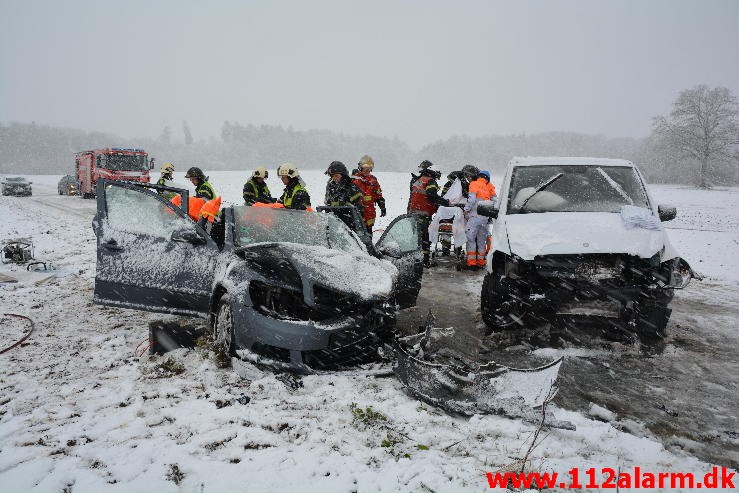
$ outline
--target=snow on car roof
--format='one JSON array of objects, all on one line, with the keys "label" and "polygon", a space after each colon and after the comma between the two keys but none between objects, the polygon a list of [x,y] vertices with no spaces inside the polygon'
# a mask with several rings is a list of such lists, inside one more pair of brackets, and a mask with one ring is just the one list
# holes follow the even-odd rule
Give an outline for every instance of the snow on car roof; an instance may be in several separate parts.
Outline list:
[{"label": "snow on car roof", "polygon": [[633,167],[634,165],[631,161],[620,159],[585,157],[514,157],[509,163],[509,165],[516,166],[552,166],[575,165],[585,166],[589,165],[606,166],[626,166]]}]

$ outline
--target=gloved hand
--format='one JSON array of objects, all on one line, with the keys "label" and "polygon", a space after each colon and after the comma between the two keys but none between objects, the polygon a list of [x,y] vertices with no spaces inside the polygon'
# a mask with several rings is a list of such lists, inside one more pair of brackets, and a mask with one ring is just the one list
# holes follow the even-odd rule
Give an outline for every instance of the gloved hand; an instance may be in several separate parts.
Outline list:
[{"label": "gloved hand", "polygon": [[377,204],[380,209],[380,217],[385,217],[386,215],[386,210],[384,198],[376,201]]}]

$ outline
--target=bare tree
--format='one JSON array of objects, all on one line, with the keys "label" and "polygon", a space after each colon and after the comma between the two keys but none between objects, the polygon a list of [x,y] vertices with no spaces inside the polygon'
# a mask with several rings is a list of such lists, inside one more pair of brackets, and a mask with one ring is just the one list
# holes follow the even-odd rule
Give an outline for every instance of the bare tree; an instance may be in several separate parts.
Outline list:
[{"label": "bare tree", "polygon": [[739,106],[736,99],[729,89],[722,87],[710,88],[705,85],[699,85],[693,88],[682,91],[674,103],[669,117],[657,116],[654,121],[655,134],[669,146],[685,156],[696,159],[700,165],[699,176],[699,188],[709,188],[708,174],[712,162],[718,160],[736,161],[737,157],[734,150],[734,145],[739,139]]},{"label": "bare tree", "polygon": [[183,130],[185,142],[186,145],[189,145],[193,143],[193,139],[191,131],[188,122],[183,120]]}]

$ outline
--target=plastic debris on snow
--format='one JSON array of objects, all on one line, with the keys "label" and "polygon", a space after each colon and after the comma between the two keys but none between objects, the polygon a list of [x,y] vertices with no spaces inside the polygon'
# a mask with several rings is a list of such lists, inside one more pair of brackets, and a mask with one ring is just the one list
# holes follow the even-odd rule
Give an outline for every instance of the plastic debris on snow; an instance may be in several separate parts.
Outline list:
[{"label": "plastic debris on snow", "polygon": [[625,228],[628,229],[640,228],[654,230],[662,230],[662,222],[656,217],[655,217],[651,210],[641,207],[627,205],[623,205],[620,212]]}]

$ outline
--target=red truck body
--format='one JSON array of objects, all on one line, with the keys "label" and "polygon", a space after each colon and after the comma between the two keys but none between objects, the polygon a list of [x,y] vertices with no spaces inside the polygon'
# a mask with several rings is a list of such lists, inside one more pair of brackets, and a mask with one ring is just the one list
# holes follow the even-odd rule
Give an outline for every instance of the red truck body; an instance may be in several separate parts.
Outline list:
[{"label": "red truck body", "polygon": [[95,186],[98,179],[102,178],[112,180],[116,180],[140,182],[149,182],[150,174],[153,164],[148,158],[148,153],[141,149],[127,148],[107,148],[80,152],[75,154],[75,174],[80,186],[79,192],[85,199],[95,196]]}]

